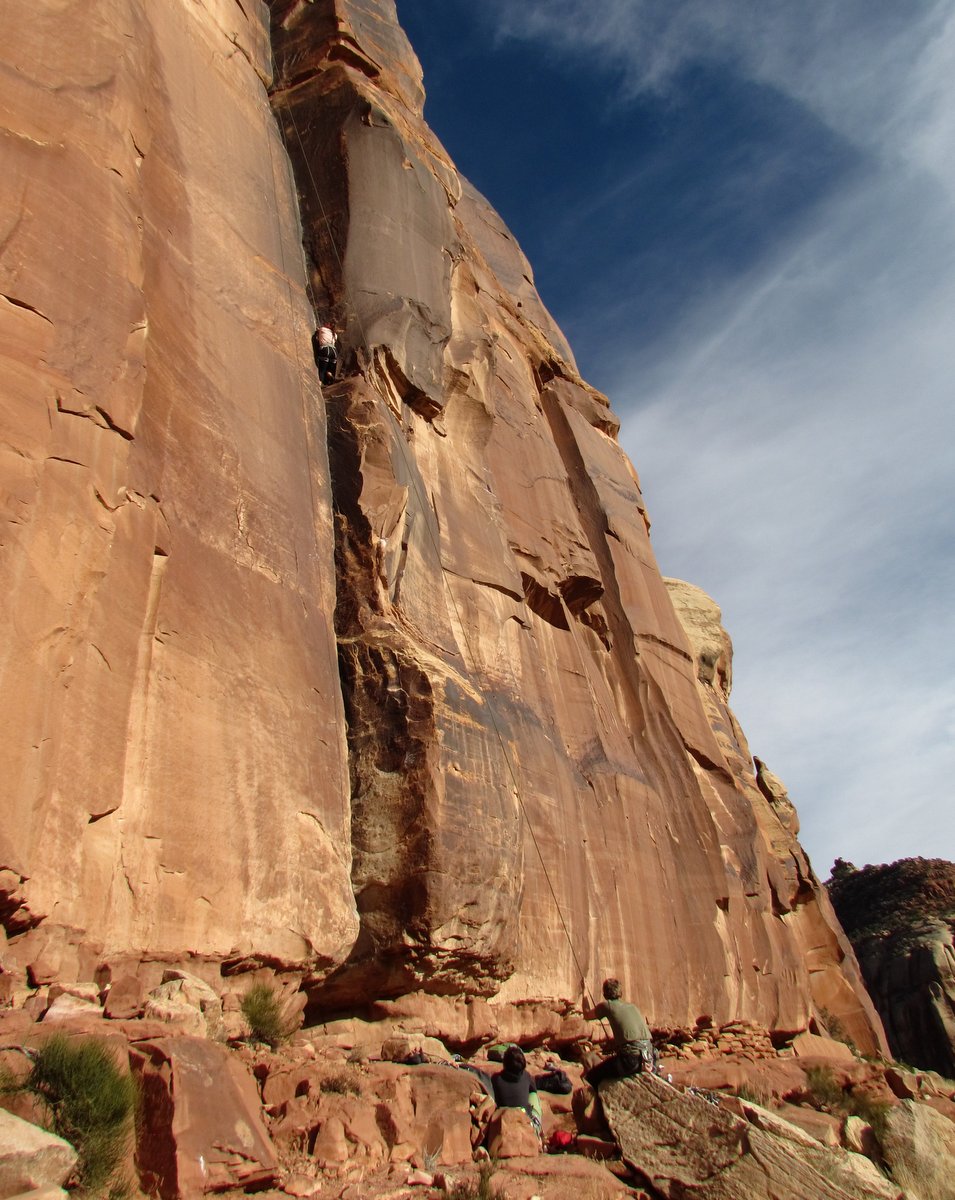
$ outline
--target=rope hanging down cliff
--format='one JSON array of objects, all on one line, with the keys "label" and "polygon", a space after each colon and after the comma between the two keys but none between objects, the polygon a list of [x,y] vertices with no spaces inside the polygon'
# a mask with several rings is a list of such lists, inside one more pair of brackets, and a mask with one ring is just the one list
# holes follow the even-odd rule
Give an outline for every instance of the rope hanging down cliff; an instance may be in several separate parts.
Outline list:
[{"label": "rope hanging down cliff", "polygon": [[[502,755],[522,816],[535,850],[579,979],[583,982],[587,978],[578,956],[536,832],[525,803],[521,786],[504,735],[502,727],[490,697],[485,695],[484,700],[490,723],[501,748]],[[358,326],[363,349],[368,350],[367,336],[357,305],[353,304],[345,278],[344,264],[325,205],[311,166],[292,106],[288,105],[284,110],[288,116],[318,209],[338,265],[346,303]],[[440,546],[430,523],[424,522],[439,564],[447,593],[464,644],[466,660],[471,670],[477,672],[478,664],[440,552]],[[405,439],[399,437],[396,441],[400,446],[410,480],[422,512],[427,510],[428,503],[417,468]],[[289,149],[282,121],[276,120],[287,154]],[[306,270],[306,285],[309,299],[314,311],[315,301]]]}]

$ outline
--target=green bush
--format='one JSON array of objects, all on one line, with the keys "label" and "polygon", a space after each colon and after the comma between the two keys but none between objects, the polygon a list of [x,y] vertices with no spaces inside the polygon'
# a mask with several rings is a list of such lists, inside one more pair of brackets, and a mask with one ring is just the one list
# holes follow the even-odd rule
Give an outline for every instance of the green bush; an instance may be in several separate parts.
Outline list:
[{"label": "green bush", "polygon": [[241,1009],[253,1038],[274,1048],[289,1035],[289,1030],[283,1016],[278,997],[274,988],[267,983],[257,983],[252,985],[242,998]]},{"label": "green bush", "polygon": [[862,1091],[846,1090],[840,1086],[830,1068],[822,1066],[808,1068],[806,1072],[808,1090],[814,1103],[832,1113],[857,1116],[871,1126],[877,1136],[881,1136],[890,1106],[887,1102],[877,1099]]},{"label": "green bush", "polygon": [[885,1133],[886,1119],[892,1107],[888,1102],[874,1098],[868,1094],[852,1090],[844,1096],[844,1106],[847,1113],[858,1117],[867,1123],[879,1139]]},{"label": "green bush", "polygon": [[71,1143],[78,1152],[77,1176],[79,1185],[84,1193],[118,1195],[126,1189],[125,1182],[117,1176],[128,1147],[136,1108],[137,1090],[132,1076],[118,1066],[113,1054],[105,1044],[94,1039],[72,1040],[59,1033],[51,1037],[36,1049],[30,1071],[22,1086],[35,1095],[47,1110],[51,1130]]},{"label": "green bush", "polygon": [[814,1104],[824,1108],[841,1108],[844,1101],[844,1093],[843,1089],[836,1079],[831,1068],[824,1066],[808,1067],[806,1071],[807,1086]]}]

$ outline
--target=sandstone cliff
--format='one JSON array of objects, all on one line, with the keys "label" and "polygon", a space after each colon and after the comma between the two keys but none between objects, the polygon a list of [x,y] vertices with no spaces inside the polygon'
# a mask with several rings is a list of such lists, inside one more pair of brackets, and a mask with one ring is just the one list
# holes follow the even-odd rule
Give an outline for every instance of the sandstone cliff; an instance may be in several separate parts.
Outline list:
[{"label": "sandstone cliff", "polygon": [[900,1060],[955,1079],[955,863],[917,858],[886,865],[866,866],[860,870],[838,859],[827,886],[837,914],[854,946],[868,988],[883,1021],[893,1054]]},{"label": "sandstone cliff", "polygon": [[[534,290],[531,268],[490,205],[465,182],[423,121],[421,72],[388,0],[86,0],[39,0],[25,22],[3,14],[3,237],[0,243],[5,605],[2,889],[7,971],[88,978],[99,961],[202,958],[229,970],[251,959],[302,972],[316,1012],[416,990],[562,1002],[579,995],[579,980],[616,972],[658,1026],[745,1016],[782,1031],[804,1029],[824,1006],[863,1048],[878,1048],[882,1034],[827,902],[797,844],[794,813],[771,775],[757,775],[726,702],[729,665],[691,645],[655,563],[637,476],[619,447],[608,401],[579,378],[571,352]],[[320,395],[311,364],[312,307],[344,329],[345,377]]]}]

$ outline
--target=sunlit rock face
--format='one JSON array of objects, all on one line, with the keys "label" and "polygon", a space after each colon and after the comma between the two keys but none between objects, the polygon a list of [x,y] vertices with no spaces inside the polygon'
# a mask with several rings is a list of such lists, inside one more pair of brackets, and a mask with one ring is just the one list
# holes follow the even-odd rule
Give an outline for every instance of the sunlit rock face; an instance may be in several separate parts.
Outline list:
[{"label": "sunlit rock face", "polygon": [[294,191],[265,88],[270,69],[267,15],[262,5],[182,0],[40,0],[28,7],[4,5],[0,20],[2,138],[0,180],[0,483],[3,611],[0,865],[9,901],[10,961],[35,965],[37,976],[73,972],[89,979],[98,956],[258,954],[286,962],[338,961],[351,946],[357,925],[352,893],[345,739],[332,623],[335,583],[324,417],[313,372]]},{"label": "sunlit rock face", "polygon": [[[0,249],[5,597],[2,890],[8,962],[40,976],[89,975],[101,958],[255,958],[302,969],[316,1012],[416,990],[564,1002],[612,972],[659,1026],[744,1016],[782,1030],[805,1029],[826,994],[862,1049],[882,1036],[796,840],[792,808],[754,768],[725,702],[729,660],[704,669],[655,564],[642,497],[607,400],[579,378],[571,352],[535,292],[530,266],[490,205],[465,182],[423,121],[421,71],[388,1],[91,0],[83,6],[40,0],[24,23],[5,19],[4,239]],[[344,377],[320,396],[310,360],[311,301],[342,333]]]},{"label": "sunlit rock face", "polygon": [[353,877],[363,931],[348,965],[323,983],[329,1005],[365,986],[385,994],[415,988],[495,992],[506,998],[574,995],[580,977],[615,973],[659,1023],[746,1013],[782,1028],[804,1028],[823,993],[867,1045],[880,1037],[837,925],[796,842],[792,807],[765,794],[718,684],[699,682],[699,662],[656,567],[637,476],[616,441],[617,425],[605,398],[581,381],[568,346],[534,291],[530,267],[495,212],[461,177],[423,120],[420,71],[387,0],[276,2],[272,6],[276,77],[272,100],[292,156],[302,198],[311,287],[321,311],[342,328],[348,370],[326,395],[340,552],[338,622],[352,766]]}]

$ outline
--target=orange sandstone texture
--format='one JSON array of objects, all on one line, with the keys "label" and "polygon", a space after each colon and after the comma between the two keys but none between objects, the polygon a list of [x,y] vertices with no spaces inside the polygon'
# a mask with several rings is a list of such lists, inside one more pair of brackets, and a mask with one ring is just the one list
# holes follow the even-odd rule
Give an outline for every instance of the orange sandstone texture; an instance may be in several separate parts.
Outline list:
[{"label": "orange sandstone texture", "polygon": [[100,957],[255,954],[304,963],[339,961],[355,940],[345,746],[332,620],[335,581],[324,420],[314,377],[294,192],[265,88],[270,66],[265,9],[257,4],[98,0],[78,5],[40,0],[28,10],[6,4],[0,17],[3,124],[0,179],[0,482],[3,616],[0,864],[11,932],[20,932],[5,965],[36,963],[41,974],[89,978]]},{"label": "orange sandstone texture", "polygon": [[[740,733],[700,689],[698,660],[654,560],[637,474],[620,449],[609,401],[580,379],[570,350],[534,290],[531,268],[490,205],[465,182],[422,119],[421,71],[388,0],[279,0],[263,3],[97,0],[79,11],[45,0],[20,24],[4,20],[4,210],[9,216],[0,254],[5,604],[2,910],[11,941],[4,961],[41,979],[90,977],[99,960],[258,959],[304,972],[314,1016],[414,991],[565,1003],[579,995],[579,978],[616,974],[658,1027],[747,1018],[774,1029],[803,1030],[824,1001],[866,1050],[882,1040],[830,911],[796,843],[793,813],[759,787]],[[307,282],[320,314],[342,330],[344,378],[320,397],[310,359]],[[292,154],[304,230],[276,121]]]}]

